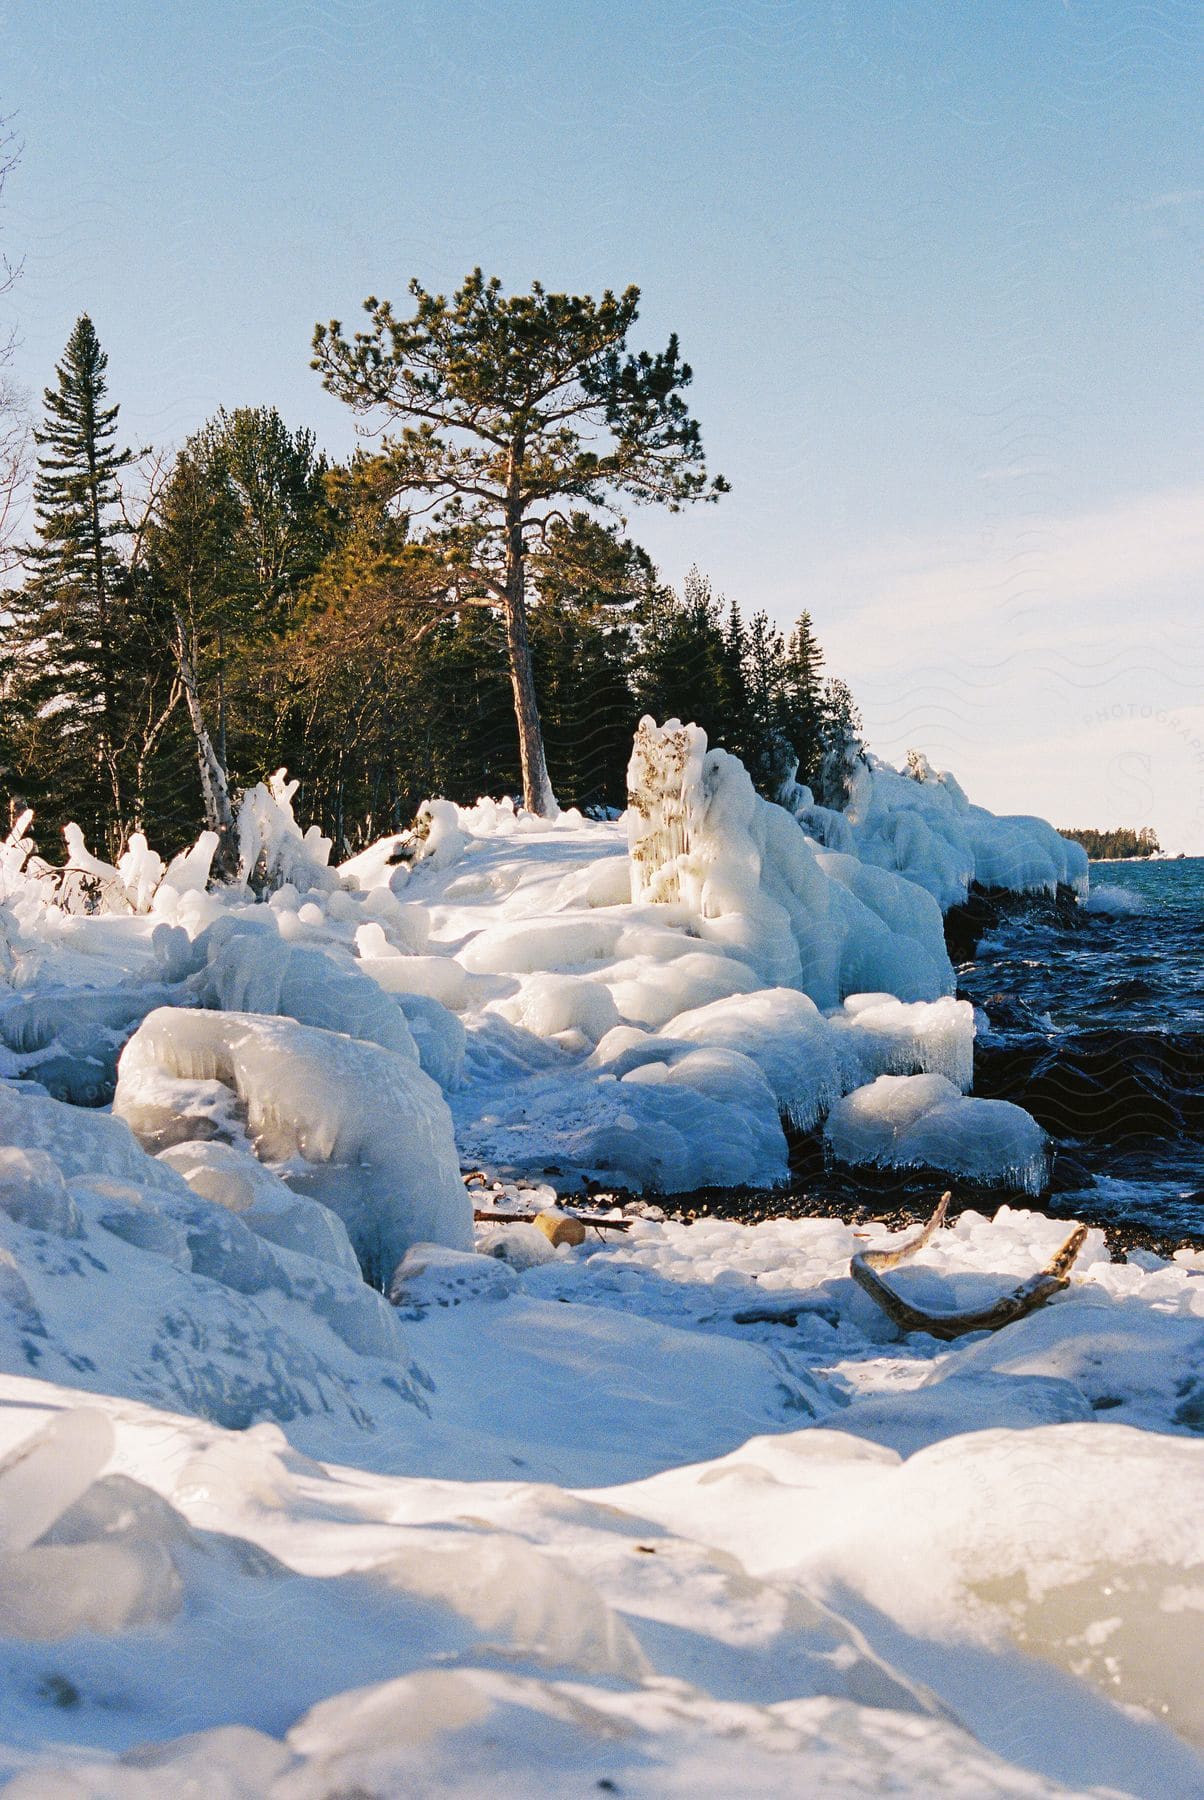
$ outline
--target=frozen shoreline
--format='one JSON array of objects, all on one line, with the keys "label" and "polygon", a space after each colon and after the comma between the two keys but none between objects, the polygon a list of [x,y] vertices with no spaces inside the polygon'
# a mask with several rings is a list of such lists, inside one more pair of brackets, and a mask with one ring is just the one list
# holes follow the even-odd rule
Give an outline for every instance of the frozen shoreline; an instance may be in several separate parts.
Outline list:
[{"label": "frozen shoreline", "polygon": [[998,1334],[904,1336],[849,1276],[850,1258],[886,1232],[825,1216],[673,1221],[646,1207],[623,1234],[556,1247],[532,1225],[474,1224],[464,1165],[524,1172],[520,1203],[673,1169],[730,1177],[769,1214],[789,1155],[783,1117],[878,1182],[928,1192],[939,1168],[989,1185],[896,1279],[929,1312],[979,1311],[1039,1269],[1066,1234],[1065,1221],[984,1197],[1044,1178],[1041,1128],[1017,1106],[967,1097],[976,1024],[943,946],[943,897],[1016,856],[1016,880],[1052,892],[1074,869],[1034,823],[978,816],[947,777],[878,771],[847,819],[766,807],[737,765],[688,738],[681,818],[641,827],[432,803],[417,839],[384,841],[338,873],[293,823],[284,790],[257,796],[247,866],[271,891],[208,891],[203,849],[166,870],[143,846],[122,870],[93,869],[100,910],[67,914],[26,871],[8,869],[0,1120],[0,1654],[6,1694],[0,1768],[19,1800],[59,1794],[156,1800],[198,1782],[206,1794],[317,1800],[333,1791],[468,1793],[864,1792],[1190,1796],[1204,1790],[1199,1690],[1204,1450],[1204,1253],[1110,1255],[1094,1229],[1064,1293]]}]

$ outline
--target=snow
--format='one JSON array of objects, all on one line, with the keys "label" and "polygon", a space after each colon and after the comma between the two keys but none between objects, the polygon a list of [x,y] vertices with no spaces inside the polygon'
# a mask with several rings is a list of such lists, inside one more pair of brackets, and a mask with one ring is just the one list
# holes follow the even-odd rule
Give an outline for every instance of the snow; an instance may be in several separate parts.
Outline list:
[{"label": "snow", "polygon": [[[677,1223],[636,1202],[578,1245],[554,1244],[530,1221],[587,1176],[649,1193],[786,1178],[786,1128],[823,1131],[833,1155],[1039,1189],[1045,1141],[1026,1113],[970,1094],[975,1015],[954,995],[940,915],[973,879],[1037,888],[1080,880],[1078,858],[1039,822],[990,819],[916,757],[906,775],[864,765],[847,815],[767,806],[734,760],[674,722],[642,728],[634,757],[641,801],[627,820],[532,819],[505,802],[428,803],[415,826],[333,869],[327,843],[298,827],[284,774],[251,793],[241,814],[239,878],[211,885],[212,840],[168,864],[139,842],[111,869],[71,846],[94,911],[32,861],[21,821],[0,854],[0,1781],[21,1797],[377,1793],[1191,1795],[1203,1793],[1204,1285],[1199,1256],[1112,1261],[1093,1231],[1063,1293],[994,1336],[904,1336],[848,1274],[851,1256],[889,1236],[829,1219]],[[985,1306],[1046,1263],[1070,1225],[1007,1205],[963,1215],[890,1279],[913,1305],[946,1311]]]},{"label": "snow", "polygon": [[[1175,1386],[1204,1378],[1204,1291],[1193,1267],[1111,1265],[1093,1233],[1072,1287],[1037,1316],[963,1347],[898,1336],[845,1273],[857,1237],[837,1221],[676,1225],[637,1219],[629,1232],[520,1267],[487,1255],[414,1247],[397,1294],[428,1411],[399,1404],[385,1440],[333,1421],[321,1462],[304,1417],[225,1428],[201,1411],[80,1387],[65,1371],[0,1377],[0,1666],[7,1696],[0,1765],[20,1794],[167,1795],[198,1779],[204,1792],[322,1795],[335,1790],[594,1793],[603,1778],[628,1791],[1041,1794],[1107,1792],[1189,1797],[1204,1781],[1198,1670],[1204,1545],[1198,1502],[1204,1442],[1174,1417]],[[1062,1235],[1059,1223],[1007,1208],[994,1220],[966,1214],[921,1256],[927,1282],[1008,1286]],[[1138,1379],[1146,1390],[1131,1424],[1090,1397]],[[798,1304],[799,1326],[738,1323],[750,1306]],[[1132,1344],[1110,1366],[1105,1331],[1123,1324]],[[481,1247],[510,1227],[482,1226]]]}]

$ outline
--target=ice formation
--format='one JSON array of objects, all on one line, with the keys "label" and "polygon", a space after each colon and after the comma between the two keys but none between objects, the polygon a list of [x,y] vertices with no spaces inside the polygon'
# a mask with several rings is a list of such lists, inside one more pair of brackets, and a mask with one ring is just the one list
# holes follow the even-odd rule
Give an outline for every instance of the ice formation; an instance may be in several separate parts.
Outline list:
[{"label": "ice formation", "polygon": [[940,1074],[904,1076],[883,1075],[836,1102],[828,1116],[824,1135],[835,1157],[843,1163],[907,1169],[927,1167],[982,1182],[1001,1181],[1034,1194],[1042,1191],[1046,1173],[1046,1142],[1044,1133],[1025,1110],[1006,1101],[969,1098]]},{"label": "ice formation", "polygon": [[466,1249],[471,1242],[471,1210],[459,1173],[450,1115],[438,1086],[410,1059],[367,1040],[257,1014],[164,1008],[150,1014],[123,1050],[113,1111],[127,1122],[145,1148],[158,1151],[197,1138],[239,1133],[242,1123],[256,1155],[343,1219],[368,1281],[382,1288],[411,1244],[428,1240]]},{"label": "ice formation", "polygon": [[905,771],[895,771],[871,754],[863,757],[854,769],[848,806],[838,815],[816,806],[808,789],[795,787],[782,798],[805,826],[837,850],[851,852],[859,861],[900,873],[930,892],[944,909],[965,900],[971,881],[983,887],[1020,892],[1052,892],[1061,884],[1087,895],[1089,862],[1080,845],[1062,837],[1045,821],[1029,816],[997,816],[970,802],[951,772],[934,770],[923,753],[912,751]]},{"label": "ice formation", "polygon": [[[629,820],[532,819],[505,802],[429,803],[416,826],[332,869],[326,842],[298,827],[283,775],[251,794],[242,813],[240,878],[213,885],[211,837],[167,864],[142,842],[110,867],[72,839],[70,880],[36,861],[26,819],[0,848],[0,1772],[15,1798],[251,1793],[284,1800],[342,1792],[752,1792],[1190,1796],[1202,1792],[1204,1256],[1110,1258],[1097,1231],[1049,1306],[990,1337],[905,1336],[849,1276],[851,1259],[880,1241],[835,1220],[675,1223],[634,1202],[613,1231],[556,1247],[526,1219],[478,1222],[460,1167],[485,1168],[484,1210],[536,1214],[586,1177],[646,1190],[772,1183],[787,1174],[786,1126],[825,1134],[834,1156],[1039,1188],[1045,1140],[1019,1108],[972,1097],[974,1012],[956,997],[940,917],[971,882],[1036,889],[1083,880],[1080,858],[1037,821],[991,819],[924,763],[855,770],[848,813],[824,815],[801,789],[776,808],[692,726],[646,724],[636,744]],[[962,1216],[897,1273],[898,1292],[931,1313],[988,1309],[1054,1253],[1067,1224],[1006,1207]]]},{"label": "ice formation", "polygon": [[[10,1073],[71,1101],[102,1105],[112,1095],[118,1051],[155,1006],[279,1017],[377,1045],[419,1065],[451,1102],[460,1157],[505,1172],[556,1170],[566,1183],[594,1177],[642,1189],[684,1190],[708,1184],[773,1184],[787,1174],[785,1123],[806,1131],[821,1124],[834,1102],[882,1076],[941,1075],[963,1093],[972,1084],[972,1010],[955,999],[940,912],[973,878],[1036,886],[1081,878],[1078,852],[1038,822],[994,821],[917,756],[906,774],[860,765],[848,814],[822,820],[796,789],[794,813],[759,798],[742,766],[692,726],[643,722],[632,754],[632,808],[624,822],[531,819],[507,803],[426,804],[413,831],[386,839],[332,871],[328,844],[297,826],[284,773],[247,796],[240,813],[240,880],[206,892],[211,842],[166,866],[141,844],[115,869],[95,865],[102,913],[64,919],[39,882],[16,871],[8,939],[13,993],[0,999],[0,1040]],[[988,1179],[1033,1181],[1036,1161],[983,1132],[974,1157],[962,1145],[981,1113],[945,1111],[958,1168]],[[9,863],[27,868],[28,854],[9,845]]]}]

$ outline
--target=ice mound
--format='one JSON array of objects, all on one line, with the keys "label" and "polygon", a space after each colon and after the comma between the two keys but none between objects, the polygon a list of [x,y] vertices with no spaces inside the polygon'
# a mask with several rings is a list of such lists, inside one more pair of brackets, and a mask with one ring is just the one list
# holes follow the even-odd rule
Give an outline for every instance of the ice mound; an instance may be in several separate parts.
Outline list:
[{"label": "ice mound", "polygon": [[540,973],[531,976],[512,1000],[497,1003],[497,1011],[504,1017],[542,1039],[572,1032],[594,1043],[619,1023],[619,1011],[609,990],[599,983],[568,974]]},{"label": "ice mound", "polygon": [[413,1062],[376,1044],[280,1019],[233,1012],[216,1013],[161,1009],[148,1017],[121,1055],[114,1109],[151,1148],[167,1147],[179,1115],[174,1091],[176,1083],[218,1082],[233,1095],[259,1158],[286,1170],[290,1184],[329,1207],[343,1219],[368,1281],[383,1288],[410,1244],[427,1240],[465,1249],[471,1246],[471,1206],[460,1177],[450,1115],[437,1085]]},{"label": "ice mound", "polygon": [[829,1025],[808,996],[790,988],[776,988],[716,1001],[678,1016],[665,1026],[666,1037],[741,1052],[761,1070],[772,1090],[780,1112],[799,1129],[809,1129],[828,1109],[844,1088],[841,1071]]},{"label": "ice mound", "polygon": [[470,1622],[483,1639],[482,1648],[492,1643],[553,1668],[568,1666],[587,1674],[634,1681],[651,1670],[630,1628],[607,1607],[596,1587],[576,1575],[568,1561],[552,1557],[519,1539],[499,1534],[450,1534],[430,1535],[375,1564],[371,1573],[378,1588],[441,1604]]},{"label": "ice mound", "polygon": [[837,1006],[849,992],[888,991],[905,1000],[933,999],[953,991],[953,974],[944,945],[940,909],[927,892],[899,876],[817,848],[787,811],[758,797],[743,764],[722,750],[708,750],[705,732],[672,719],[661,728],[646,717],[638,730],[628,778],[632,802],[628,815],[633,900],[686,907],[700,936],[752,966],[765,986],[798,986],[822,1008]]},{"label": "ice mound", "polygon": [[460,1019],[438,1000],[418,994],[400,993],[395,996],[415,1045],[421,1069],[447,1093],[458,1087],[463,1078],[467,1041],[466,1029]]},{"label": "ice mound", "polygon": [[112,1099],[119,1049],[150,1011],[177,998],[169,985],[145,981],[136,987],[47,987],[37,991],[0,995],[0,1042],[13,1055],[7,1074],[36,1083],[54,1097],[77,1105],[100,1106]]},{"label": "ice mound", "polygon": [[45,1151],[6,1146],[0,1149],[0,1210],[17,1224],[63,1237],[79,1235],[79,1217],[58,1164]]},{"label": "ice mound", "polygon": [[837,1160],[852,1165],[905,1168],[926,1167],[985,1183],[1012,1186],[1037,1194],[1046,1182],[1046,1136],[1029,1114],[1009,1102],[966,1097],[942,1075],[882,1076],[839,1101],[830,1113],[825,1128],[826,1143]]},{"label": "ice mound", "polygon": [[737,994],[749,994],[759,989],[759,979],[748,965],[737,958],[685,947],[683,953],[670,959],[646,955],[620,959],[600,974],[614,998],[618,1013],[624,1021],[660,1030],[675,1016]]},{"label": "ice mound", "polygon": [[[800,1792],[842,1800],[850,1794],[885,1790],[925,1798],[943,1790],[1018,1800],[1050,1800],[1067,1792],[1061,1785],[1014,1771],[947,1720],[909,1721],[905,1732],[893,1715],[858,1703],[805,1698],[758,1706],[735,1698],[719,1701],[675,1682],[671,1701],[653,1692],[630,1695],[571,1680],[550,1681],[494,1669],[472,1667],[415,1673],[325,1702],[300,1721],[284,1745],[263,1734],[229,1729],[181,1739],[153,1758],[133,1753],[114,1765],[84,1764],[54,1771],[52,1779],[72,1784],[52,1791],[75,1800],[158,1800],[200,1783],[218,1800],[235,1800],[250,1787],[265,1800],[316,1800],[331,1793],[575,1793],[585,1766],[603,1791],[645,1796],[680,1791],[706,1796]],[[37,1775],[23,1775],[12,1786],[13,1800],[49,1800]]]},{"label": "ice mound", "polygon": [[844,1086],[848,1088],[883,1074],[940,1074],[964,1092],[972,1086],[975,1025],[971,1003],[946,997],[933,1002],[903,1003],[886,993],[851,995],[831,1020],[839,1052],[848,1065]]},{"label": "ice mound", "polygon": [[402,1010],[348,957],[343,963],[319,949],[290,943],[279,936],[269,911],[265,920],[223,917],[201,935],[194,948],[205,953],[206,965],[196,987],[200,1003],[229,1012],[277,1014],[326,1031],[339,1032],[378,1045],[414,1062],[418,1053]]},{"label": "ice mound", "polygon": [[341,1218],[328,1207],[295,1192],[272,1170],[256,1159],[247,1146],[215,1140],[184,1139],[159,1152],[157,1159],[177,1172],[195,1193],[237,1215],[247,1227],[269,1241],[355,1275],[359,1273],[359,1262]]},{"label": "ice mound", "polygon": [[436,1245],[413,1245],[393,1275],[389,1297],[402,1316],[421,1320],[432,1308],[457,1306],[509,1298],[518,1290],[517,1276],[505,1260],[494,1255],[452,1250]]},{"label": "ice mound", "polygon": [[843,817],[847,832],[845,842],[861,861],[896,871],[929,891],[944,909],[965,900],[970,883],[1018,892],[1052,892],[1060,884],[1087,893],[1088,860],[1080,845],[1061,837],[1046,821],[1030,816],[996,816],[970,802],[951,773],[935,771],[922,753],[911,752],[906,773],[897,772],[872,756],[866,757],[854,775],[852,794]]},{"label": "ice mound", "polygon": [[451,957],[417,953],[409,945],[399,947],[379,920],[359,924],[354,935],[359,967],[389,993],[419,995],[435,999],[452,1010],[460,1010],[467,1003],[469,984],[465,968]]},{"label": "ice mound", "polygon": [[[956,1363],[968,1378],[988,1375],[1013,1381],[1036,1380],[1072,1383],[1099,1415],[1110,1422],[1181,1434],[1204,1433],[1204,1282],[1195,1277],[1186,1289],[1176,1270],[1166,1265],[1147,1272],[1132,1262],[1100,1261],[1091,1269],[1091,1281],[1076,1290],[1073,1313],[1062,1303],[1021,1320],[1001,1334],[967,1347]],[[988,1229],[982,1221],[976,1234],[981,1243]]]},{"label": "ice mound", "polygon": [[83,1406],[60,1412],[26,1438],[0,1460],[0,1552],[7,1554],[28,1549],[84,1492],[112,1455],[116,1440],[109,1418],[101,1411]]},{"label": "ice mound", "polygon": [[[0,1368],[61,1378],[93,1391],[126,1394],[236,1427],[271,1418],[292,1420],[306,1442],[326,1450],[347,1437],[370,1436],[421,1404],[408,1348],[395,1311],[362,1279],[338,1221],[310,1200],[287,1206],[251,1181],[252,1205],[236,1212],[193,1191],[169,1163],[144,1153],[122,1120],[0,1087],[0,1132],[7,1141],[10,1171],[22,1157],[20,1204],[0,1209]],[[226,1202],[240,1197],[230,1169],[219,1164],[210,1176],[224,1183]],[[214,1144],[173,1151],[190,1169],[194,1156],[213,1157]]]},{"label": "ice mound", "polygon": [[479,1165],[525,1173],[549,1169],[610,1181],[639,1190],[684,1191],[711,1183],[770,1185],[786,1178],[786,1146],[774,1092],[754,1061],[736,1051],[684,1044],[675,1047],[650,1039],[641,1054],[608,1068],[565,1064],[538,1072],[523,1071],[509,1085],[484,1084],[486,1045],[469,1043],[479,1071],[473,1084],[451,1097],[461,1152]]},{"label": "ice mound", "polygon": [[1050,1660],[1118,1701],[1169,1723],[1188,1741],[1204,1749],[1204,1702],[1197,1676],[1204,1654],[1204,1536],[1198,1499],[1204,1472],[1204,1444],[1143,1433],[1123,1426],[1069,1424],[948,1438],[908,1459],[838,1535],[823,1560],[830,1580],[846,1581],[908,1631],[953,1642],[989,1643],[1006,1633],[1024,1652]]}]

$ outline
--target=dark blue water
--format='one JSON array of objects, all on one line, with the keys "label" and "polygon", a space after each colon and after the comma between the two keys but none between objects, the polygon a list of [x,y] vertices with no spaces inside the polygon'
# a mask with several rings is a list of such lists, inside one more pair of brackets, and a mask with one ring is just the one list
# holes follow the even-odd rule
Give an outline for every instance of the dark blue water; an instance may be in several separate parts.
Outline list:
[{"label": "dark blue water", "polygon": [[1097,903],[1113,890],[1136,911],[1084,912],[1076,929],[1025,921],[1008,924],[983,939],[974,963],[960,972],[959,991],[983,1008],[991,1025],[982,1034],[975,1088],[1029,1105],[1060,1146],[1058,1208],[1072,1211],[1078,1197],[1097,1216],[1137,1222],[1170,1231],[1204,1235],[1204,857],[1170,862],[1094,864],[1090,876]]}]

